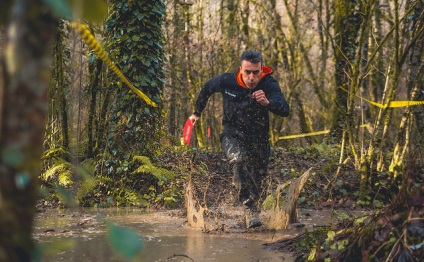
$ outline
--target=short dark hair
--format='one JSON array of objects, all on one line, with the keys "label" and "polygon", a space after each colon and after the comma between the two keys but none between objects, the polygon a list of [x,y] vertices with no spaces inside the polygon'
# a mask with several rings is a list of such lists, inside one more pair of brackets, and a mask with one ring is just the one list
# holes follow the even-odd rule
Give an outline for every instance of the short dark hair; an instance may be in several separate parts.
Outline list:
[{"label": "short dark hair", "polygon": [[252,63],[256,63],[261,62],[262,65],[263,63],[263,59],[261,54],[260,51],[256,50],[247,50],[243,52],[240,58],[240,64],[245,60],[250,62]]}]

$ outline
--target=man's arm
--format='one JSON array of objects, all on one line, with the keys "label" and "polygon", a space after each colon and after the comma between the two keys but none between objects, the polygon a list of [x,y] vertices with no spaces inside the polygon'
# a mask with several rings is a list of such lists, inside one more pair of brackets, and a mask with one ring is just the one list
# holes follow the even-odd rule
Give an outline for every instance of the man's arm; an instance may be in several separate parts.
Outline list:
[{"label": "man's arm", "polygon": [[[277,115],[281,116],[286,117],[289,115],[290,109],[288,104],[278,84],[278,83],[273,81],[264,91],[265,99],[264,99],[262,94],[259,94],[259,98],[261,99],[262,103],[257,100],[260,104],[266,106],[264,105],[268,104],[269,111]],[[268,103],[265,101],[268,100]],[[257,91],[258,92],[262,90]]]},{"label": "man's arm", "polygon": [[205,83],[198,96],[195,105],[195,110],[191,116],[189,118],[192,123],[195,124],[200,117],[203,111],[207,104],[208,100],[212,94],[213,94],[220,91],[220,82],[221,76],[216,76]]}]

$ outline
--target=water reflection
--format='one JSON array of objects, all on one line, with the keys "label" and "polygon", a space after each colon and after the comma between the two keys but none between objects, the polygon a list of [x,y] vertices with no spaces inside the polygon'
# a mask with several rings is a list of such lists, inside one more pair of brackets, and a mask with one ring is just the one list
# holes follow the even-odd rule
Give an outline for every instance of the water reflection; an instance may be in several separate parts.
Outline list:
[{"label": "water reflection", "polygon": [[[136,261],[267,261],[291,261],[290,254],[277,253],[263,249],[262,244],[272,242],[289,235],[294,235],[304,232],[304,228],[292,228],[287,230],[262,232],[256,231],[240,233],[218,234],[207,234],[195,229],[185,226],[185,219],[178,216],[171,216],[167,213],[156,212],[149,213],[139,209],[64,209],[46,210],[37,215],[34,238],[47,247],[41,261],[127,261],[113,251],[108,241],[105,221],[111,221],[120,226],[131,228],[137,232],[142,238],[144,247]],[[308,227],[320,226],[316,223],[327,224],[333,219],[329,212],[305,210],[299,212],[300,221]]]}]

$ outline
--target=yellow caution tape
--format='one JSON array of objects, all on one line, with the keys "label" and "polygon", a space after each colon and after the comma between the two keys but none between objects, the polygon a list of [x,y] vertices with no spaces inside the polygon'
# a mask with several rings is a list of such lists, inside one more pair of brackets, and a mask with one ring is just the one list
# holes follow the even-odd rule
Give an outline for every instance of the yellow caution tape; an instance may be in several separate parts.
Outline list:
[{"label": "yellow caution tape", "polygon": [[[281,140],[284,140],[296,138],[300,138],[310,136],[326,134],[330,132],[330,130],[322,130],[324,131],[319,131],[315,132],[300,134],[296,135],[292,135],[280,137],[277,139]],[[362,127],[368,127],[371,125],[367,124],[363,124],[359,126]]]},{"label": "yellow caution tape", "polygon": [[281,137],[279,137],[279,140],[283,140],[296,138],[300,138],[304,137],[317,135],[326,134],[330,132],[330,130],[323,130],[325,131],[320,131],[309,133],[304,134],[292,135]]},{"label": "yellow caution tape", "polygon": [[[424,105],[424,101],[391,101],[387,104],[383,104],[371,101],[362,97],[358,95],[355,95],[359,98],[371,104],[380,108],[393,108],[404,107],[420,105]],[[340,87],[343,91],[348,92],[347,90],[341,87]]]},{"label": "yellow caution tape", "polygon": [[126,84],[140,97],[149,105],[156,107],[158,105],[154,102],[146,95],[132,84],[124,75],[115,65],[109,58],[107,54],[102,47],[96,40],[89,30],[86,25],[76,22],[72,22],[71,25],[80,34],[82,38],[93,50],[98,56],[101,59],[108,65],[121,80]]}]

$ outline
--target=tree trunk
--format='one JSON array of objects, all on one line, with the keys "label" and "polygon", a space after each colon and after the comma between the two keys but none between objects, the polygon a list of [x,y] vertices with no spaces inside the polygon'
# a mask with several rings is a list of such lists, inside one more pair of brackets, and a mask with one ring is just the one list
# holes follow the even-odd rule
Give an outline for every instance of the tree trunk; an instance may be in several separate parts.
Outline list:
[{"label": "tree trunk", "polygon": [[333,118],[330,134],[334,143],[339,143],[342,137],[343,130],[345,127],[345,122],[348,111],[348,93],[342,89],[349,90],[349,77],[351,74],[351,69],[350,65],[355,58],[356,44],[360,23],[360,15],[355,10],[358,4],[356,0],[342,0],[334,2],[335,12],[334,24],[335,46],[335,81],[336,85],[335,98],[336,108],[333,112]]},{"label": "tree trunk", "polygon": [[[135,154],[150,157],[154,157],[159,151],[163,128],[162,99],[164,78],[163,33],[163,16],[165,12],[164,2],[159,0],[153,1],[131,1],[115,0],[107,24],[108,44],[110,48],[110,53],[115,55],[110,58],[115,62],[122,72],[137,88],[141,90],[152,100],[156,103],[157,107],[149,106],[126,86],[118,87],[121,80],[114,75],[110,77],[110,82],[119,83],[112,86],[116,102],[113,106],[108,125],[110,126],[107,136],[107,148],[112,158],[130,162]],[[115,167],[110,169],[110,175],[116,175],[116,170],[124,172],[116,160]],[[127,37],[126,41],[119,41],[117,35]]]},{"label": "tree trunk", "polygon": [[6,80],[0,88],[3,94],[1,102],[1,127],[0,146],[1,150],[0,171],[0,261],[30,261],[34,245],[31,236],[35,211],[35,205],[38,195],[38,178],[40,170],[40,160],[42,153],[43,137],[47,108],[47,91],[51,71],[50,67],[52,44],[57,26],[56,22],[50,15],[43,2],[39,0],[19,0],[15,1],[8,32],[7,55],[5,63],[7,71],[5,76]]},{"label": "tree trunk", "polygon": [[56,60],[57,72],[57,83],[58,97],[59,109],[58,111],[60,115],[61,125],[61,138],[62,146],[64,150],[69,150],[69,136],[68,113],[68,103],[66,91],[69,87],[65,84],[64,73],[64,66],[65,62],[63,58],[64,46],[65,37],[62,26],[64,24],[61,22],[59,26],[60,28],[58,31],[57,35],[55,53],[57,61]]},{"label": "tree trunk", "polygon": [[86,156],[89,158],[94,158],[94,151],[93,153],[94,145],[93,133],[94,127],[94,122],[96,114],[97,94],[100,81],[101,70],[103,63],[101,59],[96,59],[89,67],[90,77],[93,78],[90,84],[90,90],[91,97],[90,95],[89,110],[87,128],[88,143]]},{"label": "tree trunk", "polygon": [[[424,67],[423,62],[424,39],[423,34],[424,30],[422,22],[415,17],[411,21],[410,28],[415,29],[411,32],[411,36],[407,39],[414,39],[415,36],[418,36],[419,41],[416,42],[411,49],[410,62],[409,60],[408,95],[408,100],[417,101],[420,93],[422,93]],[[403,161],[406,153],[408,150],[410,142],[410,133],[413,119],[412,114],[414,108],[410,107],[406,107],[397,133],[392,160],[389,169],[392,174],[394,179],[402,172]],[[415,14],[422,14],[424,4],[418,4],[415,10]],[[418,141],[419,144],[422,141]]]}]

